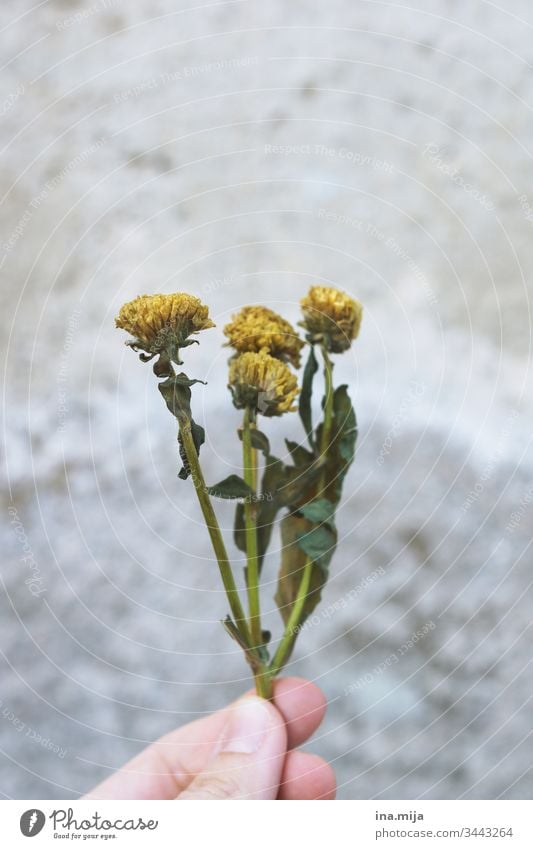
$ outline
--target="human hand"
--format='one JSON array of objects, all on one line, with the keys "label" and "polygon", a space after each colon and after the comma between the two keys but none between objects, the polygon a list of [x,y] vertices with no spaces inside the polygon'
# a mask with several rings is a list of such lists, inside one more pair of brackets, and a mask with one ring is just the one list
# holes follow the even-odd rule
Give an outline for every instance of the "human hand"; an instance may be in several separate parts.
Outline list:
[{"label": "human hand", "polygon": [[331,799],[335,798],[335,778],[332,768],[320,757],[296,749],[314,733],[322,721],[326,707],[325,697],[314,684],[299,678],[290,678],[275,681],[274,705],[249,693],[227,708],[175,730],[150,746],[83,798],[90,799],[147,799],[210,800],[241,799],[279,800]]}]

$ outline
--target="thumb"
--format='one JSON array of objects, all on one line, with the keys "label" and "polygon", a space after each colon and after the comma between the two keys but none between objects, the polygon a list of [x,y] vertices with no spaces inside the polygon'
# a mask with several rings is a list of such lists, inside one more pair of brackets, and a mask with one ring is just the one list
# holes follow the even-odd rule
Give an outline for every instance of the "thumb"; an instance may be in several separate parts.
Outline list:
[{"label": "thumb", "polygon": [[243,799],[272,800],[277,798],[287,747],[287,736],[284,721],[272,704],[259,697],[252,696],[240,700],[227,710],[227,721],[223,727],[213,759],[205,770],[196,776],[185,791],[178,796],[179,800],[222,799]]}]

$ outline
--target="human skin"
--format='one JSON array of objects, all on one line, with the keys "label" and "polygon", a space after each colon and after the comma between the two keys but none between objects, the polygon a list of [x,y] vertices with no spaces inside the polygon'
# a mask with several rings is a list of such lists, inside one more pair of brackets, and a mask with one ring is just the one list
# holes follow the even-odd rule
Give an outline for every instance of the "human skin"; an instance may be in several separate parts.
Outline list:
[{"label": "human skin", "polygon": [[260,699],[252,691],[224,709],[176,729],[152,744],[84,797],[88,799],[138,799],[191,800],[195,799],[330,800],[335,798],[335,778],[332,768],[319,756],[298,750],[321,724],[326,708],[326,700],[321,690],[309,681],[293,677],[276,681],[273,703]]}]

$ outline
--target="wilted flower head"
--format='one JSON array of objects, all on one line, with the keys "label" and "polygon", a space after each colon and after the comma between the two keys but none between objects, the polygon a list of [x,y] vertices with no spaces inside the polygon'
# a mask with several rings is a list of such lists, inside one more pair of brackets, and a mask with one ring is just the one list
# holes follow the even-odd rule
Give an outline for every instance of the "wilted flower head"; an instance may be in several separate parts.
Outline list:
[{"label": "wilted flower head", "polygon": [[291,324],[271,309],[261,306],[245,306],[224,328],[224,332],[228,340],[228,344],[240,353],[265,351],[274,357],[290,363],[297,369],[300,364],[300,352],[304,344]]},{"label": "wilted flower head", "polygon": [[116,327],[128,331],[134,338],[128,343],[136,350],[141,350],[152,356],[145,359],[161,354],[180,364],[179,349],[192,344],[191,335],[215,326],[209,317],[208,307],[196,297],[185,293],[142,295],[123,305],[116,320]]},{"label": "wilted flower head", "polygon": [[267,417],[278,416],[295,410],[293,403],[299,392],[296,378],[287,365],[264,351],[259,352],[247,352],[239,355],[230,360],[229,373],[229,385],[235,406],[240,409],[251,407]]},{"label": "wilted flower head", "polygon": [[328,351],[332,353],[341,353],[350,348],[352,342],[359,334],[362,318],[363,308],[360,302],[350,297],[343,292],[334,288],[322,286],[313,286],[301,302],[304,318],[302,325],[306,330],[308,341],[314,343],[323,343]]}]

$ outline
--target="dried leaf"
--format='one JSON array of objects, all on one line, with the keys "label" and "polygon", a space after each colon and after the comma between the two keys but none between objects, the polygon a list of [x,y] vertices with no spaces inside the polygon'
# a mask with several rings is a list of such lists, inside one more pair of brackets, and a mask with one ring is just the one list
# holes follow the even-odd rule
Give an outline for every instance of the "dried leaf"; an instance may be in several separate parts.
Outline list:
[{"label": "dried leaf", "polygon": [[[277,591],[275,599],[283,619],[287,623],[297,596],[305,567],[308,561],[308,556],[301,546],[301,539],[308,536],[313,527],[312,523],[303,517],[295,514],[289,514],[281,521],[282,551],[282,558]],[[326,579],[325,571],[317,565],[313,564],[310,588],[300,617],[295,627],[301,626],[319,603],[322,589]]]},{"label": "dried leaf", "polygon": [[[199,455],[201,446],[205,441],[205,430],[193,420],[190,406],[191,396],[190,387],[195,384],[204,382],[196,379],[191,380],[183,373],[169,377],[158,386],[170,412],[175,416],[180,426],[190,424],[193,441],[198,455]],[[181,433],[178,435],[179,451],[183,466],[178,475],[180,479],[184,480],[188,478],[190,474],[189,463],[185,453]]]}]

